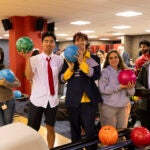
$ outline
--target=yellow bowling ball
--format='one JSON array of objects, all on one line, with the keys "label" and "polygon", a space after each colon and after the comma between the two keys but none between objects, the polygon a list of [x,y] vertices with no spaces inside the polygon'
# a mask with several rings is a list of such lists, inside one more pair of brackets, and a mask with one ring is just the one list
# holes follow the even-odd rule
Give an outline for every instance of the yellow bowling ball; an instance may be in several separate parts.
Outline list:
[{"label": "yellow bowling ball", "polygon": [[135,102],[140,100],[140,97],[138,96],[132,96],[132,100],[135,101]]}]

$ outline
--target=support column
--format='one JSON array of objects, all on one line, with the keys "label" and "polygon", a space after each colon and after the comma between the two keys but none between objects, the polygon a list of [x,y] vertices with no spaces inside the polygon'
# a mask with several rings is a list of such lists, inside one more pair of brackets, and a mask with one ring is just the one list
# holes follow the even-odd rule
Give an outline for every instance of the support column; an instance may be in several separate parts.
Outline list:
[{"label": "support column", "polygon": [[[25,59],[17,53],[16,46],[16,41],[21,37],[26,36],[30,37],[33,41],[34,43],[34,47],[39,49],[42,50],[41,43],[41,31],[36,31],[35,28],[37,17],[31,16],[22,17],[18,16],[15,16],[10,18],[13,26],[13,29],[11,30],[9,30],[9,52],[10,66],[9,66],[13,71],[19,79],[21,82],[21,86],[20,88],[16,88],[18,89],[23,93],[31,94],[30,93],[30,82],[26,80],[25,73],[24,74],[25,68]],[[44,31],[46,28],[46,19],[44,25]]]}]

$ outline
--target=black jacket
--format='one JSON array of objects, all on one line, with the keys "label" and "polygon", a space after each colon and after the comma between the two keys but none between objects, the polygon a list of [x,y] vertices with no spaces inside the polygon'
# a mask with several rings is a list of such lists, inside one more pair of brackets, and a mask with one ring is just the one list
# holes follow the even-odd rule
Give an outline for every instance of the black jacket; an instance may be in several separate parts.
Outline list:
[{"label": "black jacket", "polygon": [[142,66],[141,70],[138,75],[136,83],[136,90],[135,94],[136,96],[140,96],[141,97],[140,106],[139,104],[140,108],[140,109],[150,112],[150,89],[148,87],[149,70],[149,68],[150,62],[148,62],[146,63]]},{"label": "black jacket", "polygon": [[147,90],[148,86],[148,74],[149,76],[148,72],[148,68],[150,63],[149,62],[145,63],[142,67],[141,70],[138,75],[136,83],[136,88],[146,88]]},{"label": "black jacket", "polygon": [[[97,104],[97,103],[102,101],[101,95],[97,86],[95,82],[96,79],[97,81],[100,77],[101,70],[100,67],[100,62],[98,57],[94,55],[91,55],[91,58],[88,58],[87,61],[91,62],[87,65],[89,65],[89,67],[93,68],[94,72],[93,71],[93,76],[89,77],[83,72],[79,69],[79,64],[76,62],[75,61],[74,73],[71,78],[67,81],[67,85],[66,100],[66,106],[71,107],[78,107],[80,104],[81,99],[83,95],[85,92],[90,99],[93,104]],[[62,69],[59,75],[59,78],[62,83],[64,82],[61,79],[61,77],[68,67],[68,66],[65,60],[64,63],[64,64]]]}]

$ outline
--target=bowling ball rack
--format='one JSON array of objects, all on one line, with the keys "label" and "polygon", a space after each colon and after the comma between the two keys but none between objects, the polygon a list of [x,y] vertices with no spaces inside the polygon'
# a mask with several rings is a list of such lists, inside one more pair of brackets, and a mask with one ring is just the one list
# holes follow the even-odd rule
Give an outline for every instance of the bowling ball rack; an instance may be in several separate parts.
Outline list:
[{"label": "bowling ball rack", "polygon": [[[74,142],[59,146],[51,149],[52,150],[75,150],[82,149],[82,148],[96,144],[99,144],[100,142],[98,136],[95,136],[95,137],[88,139],[84,139],[78,142]],[[124,136],[129,139],[125,140],[127,141],[120,142],[110,146],[108,146],[101,148],[96,149],[98,150],[116,150],[120,148],[125,147],[129,149],[130,150],[134,150],[135,148],[135,147],[132,142],[129,138],[130,137],[131,129],[123,129],[119,131],[118,130],[119,137],[123,137]]]},{"label": "bowling ball rack", "polygon": [[[101,148],[95,149],[98,150],[119,150],[121,148],[127,148],[129,150],[146,150],[150,149],[150,145],[141,149],[141,148],[138,149],[132,142],[130,138],[130,135],[132,128],[126,128],[128,129],[123,129],[118,131],[119,137],[123,137],[124,136],[126,137],[126,141],[123,141],[110,146],[106,146]],[[74,142],[59,146],[51,149],[52,150],[75,150],[82,149],[82,148],[96,144],[101,144],[99,139],[98,136],[95,136],[95,137],[88,139],[84,139],[78,142]],[[148,89],[146,89],[136,88],[135,92],[135,96],[139,96],[144,97],[148,95],[150,95],[150,90]]]},{"label": "bowling ball rack", "polygon": [[145,96],[150,95],[150,89],[138,88],[136,88],[135,91],[135,96],[147,97]]},{"label": "bowling ball rack", "polygon": [[27,94],[21,94],[23,95],[19,98],[16,98],[17,101],[25,101],[29,99],[29,95]]}]

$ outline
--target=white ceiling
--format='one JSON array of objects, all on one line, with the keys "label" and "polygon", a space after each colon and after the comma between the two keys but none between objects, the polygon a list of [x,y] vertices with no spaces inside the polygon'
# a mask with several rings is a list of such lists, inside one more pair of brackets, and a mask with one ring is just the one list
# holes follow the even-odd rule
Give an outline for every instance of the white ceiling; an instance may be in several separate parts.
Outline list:
[{"label": "white ceiling", "polygon": [[[116,39],[116,37],[112,37],[111,33],[116,32],[122,32],[126,35],[132,35],[149,34],[145,32],[146,29],[150,29],[150,0],[0,0],[0,20],[8,18],[12,16],[34,16],[43,17],[47,19],[51,22],[55,21],[55,27],[59,29],[55,30],[56,36],[59,33],[67,34],[70,38],[77,32],[84,30],[93,30],[96,32],[88,34],[89,36],[91,35],[98,36],[98,39],[102,37],[109,37],[112,39]],[[128,17],[119,17],[114,14],[125,11],[132,11],[130,10],[144,13],[140,16],[127,18]],[[69,23],[72,21],[77,21],[79,20],[90,21],[92,24],[82,26],[72,25]],[[132,28],[123,30],[113,29],[112,26],[117,26],[120,25],[128,25]],[[2,24],[0,22],[0,36],[1,36],[9,31],[4,31]],[[66,37],[61,37],[57,36],[57,39],[61,40],[65,40]]]}]

